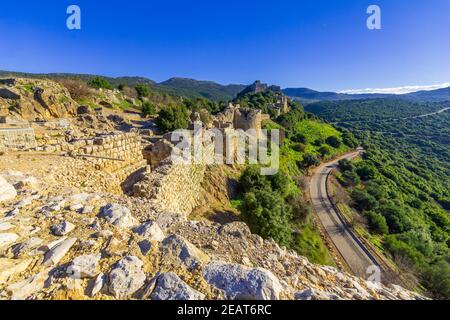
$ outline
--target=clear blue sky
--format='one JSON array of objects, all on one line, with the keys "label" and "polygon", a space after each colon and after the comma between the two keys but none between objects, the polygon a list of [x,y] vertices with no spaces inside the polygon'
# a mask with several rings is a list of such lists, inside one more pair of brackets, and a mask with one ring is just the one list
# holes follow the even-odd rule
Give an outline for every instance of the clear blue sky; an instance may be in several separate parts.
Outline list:
[{"label": "clear blue sky", "polygon": [[[163,81],[174,76],[187,77],[224,83],[249,83],[256,79],[286,87],[308,87],[320,90],[339,90],[372,87],[384,87],[432,84],[450,81],[450,0],[308,0],[267,1],[263,0],[159,0],[97,1],[87,0],[56,1],[42,0],[38,1],[2,1],[0,8],[0,69],[29,72],[66,72],[99,74],[111,76],[132,75],[145,76],[157,81]],[[69,31],[66,27],[66,7],[71,4],[80,5],[82,12],[82,31]],[[382,31],[371,31],[366,28],[366,9],[371,4],[378,4],[382,10]]]}]

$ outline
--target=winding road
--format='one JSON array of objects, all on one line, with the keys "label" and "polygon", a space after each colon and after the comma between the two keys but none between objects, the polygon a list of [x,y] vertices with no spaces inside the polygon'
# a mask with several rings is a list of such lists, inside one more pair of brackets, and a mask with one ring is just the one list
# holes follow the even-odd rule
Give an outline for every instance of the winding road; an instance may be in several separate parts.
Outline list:
[{"label": "winding road", "polygon": [[366,278],[370,275],[366,272],[370,266],[378,265],[375,258],[370,253],[347,226],[333,206],[329,198],[327,190],[327,181],[332,170],[338,167],[339,160],[344,159],[353,159],[360,155],[360,151],[348,154],[328,163],[324,164],[317,169],[311,180],[310,187],[311,198],[314,210],[329,237],[353,273],[359,277]]}]

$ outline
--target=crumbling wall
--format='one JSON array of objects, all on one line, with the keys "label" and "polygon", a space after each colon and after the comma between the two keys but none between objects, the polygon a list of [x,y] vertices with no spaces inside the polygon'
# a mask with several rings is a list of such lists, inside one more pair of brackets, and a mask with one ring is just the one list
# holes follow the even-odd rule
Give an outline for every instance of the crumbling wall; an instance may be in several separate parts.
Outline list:
[{"label": "crumbling wall", "polygon": [[146,175],[145,179],[134,185],[132,193],[136,196],[151,199],[153,209],[157,212],[162,213],[181,213],[188,215],[200,204],[201,198],[201,184],[205,176],[206,166],[203,164],[174,164],[169,157],[156,170]]},{"label": "crumbling wall", "polygon": [[23,150],[31,149],[36,147],[36,142],[35,133],[32,128],[0,128],[0,150],[16,149]]}]

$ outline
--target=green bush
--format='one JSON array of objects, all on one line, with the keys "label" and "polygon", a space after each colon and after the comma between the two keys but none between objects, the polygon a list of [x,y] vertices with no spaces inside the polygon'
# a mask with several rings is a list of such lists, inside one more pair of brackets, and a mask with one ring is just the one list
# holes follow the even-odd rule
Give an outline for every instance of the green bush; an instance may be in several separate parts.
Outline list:
[{"label": "green bush", "polygon": [[375,198],[366,192],[358,189],[356,189],[352,191],[351,196],[352,199],[358,209],[362,211],[374,209],[377,205],[378,204]]},{"label": "green bush", "polygon": [[389,230],[386,220],[383,216],[375,212],[371,211],[368,211],[364,213],[365,217],[367,218],[369,223],[369,227],[371,231],[377,234],[382,234],[380,235],[388,234]]},{"label": "green bush", "polygon": [[145,116],[151,116],[156,114],[157,113],[157,109],[155,105],[153,103],[146,101],[142,103],[142,112],[144,115]]},{"label": "green bush", "polygon": [[326,139],[326,143],[330,146],[334,148],[339,148],[342,144],[342,140],[339,138],[335,136],[331,136]]},{"label": "green bush", "polygon": [[90,86],[97,89],[109,89],[109,90],[113,89],[113,86],[105,79],[100,77],[96,77],[94,78],[88,82],[89,86]]},{"label": "green bush", "polygon": [[320,147],[318,151],[321,155],[323,159],[324,158],[330,155],[332,152],[331,148],[327,145],[324,145]]},{"label": "green bush", "polygon": [[319,157],[313,154],[305,154],[303,157],[302,166],[305,168],[307,168],[320,165],[321,161]]},{"label": "green bush", "polygon": [[150,94],[150,90],[148,86],[148,85],[143,84],[139,84],[135,86],[135,89],[137,93],[139,98],[141,99],[149,96]]},{"label": "green bush", "polygon": [[189,112],[186,107],[182,105],[181,106],[171,105],[160,111],[158,116],[155,122],[159,129],[163,132],[168,132],[173,131],[179,129],[187,129],[189,124]]},{"label": "green bush", "polygon": [[271,238],[280,245],[289,246],[292,240],[292,230],[290,225],[292,218],[292,209],[286,204],[284,200],[279,194],[268,189],[256,190],[245,194],[241,206],[242,215],[245,221],[253,232],[261,236],[266,239]]}]

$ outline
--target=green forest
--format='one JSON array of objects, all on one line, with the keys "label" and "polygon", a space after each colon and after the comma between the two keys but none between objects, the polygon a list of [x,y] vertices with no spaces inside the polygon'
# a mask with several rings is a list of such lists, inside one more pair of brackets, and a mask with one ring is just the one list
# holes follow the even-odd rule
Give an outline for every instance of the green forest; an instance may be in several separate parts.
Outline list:
[{"label": "green forest", "polygon": [[307,106],[307,109],[326,119],[354,132],[366,151],[362,160],[351,163],[347,161],[341,162],[339,180],[349,191],[353,205],[367,220],[371,232],[380,236],[386,253],[406,272],[415,274],[419,281],[434,298],[450,299],[449,237],[450,227],[449,211],[450,207],[450,136],[449,132],[450,116],[449,110],[439,114],[416,118],[410,118],[444,109],[450,105],[449,103],[420,104],[388,100],[366,100],[317,103]]}]

